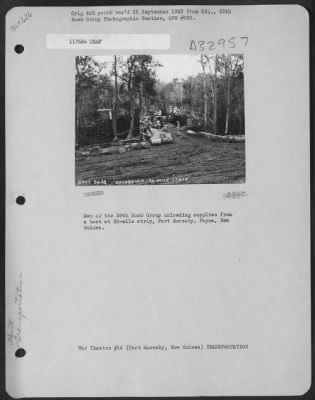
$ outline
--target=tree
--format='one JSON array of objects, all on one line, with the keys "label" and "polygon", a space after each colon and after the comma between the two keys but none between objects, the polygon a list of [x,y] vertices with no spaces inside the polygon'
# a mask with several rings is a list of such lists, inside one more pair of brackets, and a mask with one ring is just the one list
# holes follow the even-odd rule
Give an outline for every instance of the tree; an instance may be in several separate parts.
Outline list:
[{"label": "tree", "polygon": [[229,132],[229,124],[230,112],[231,92],[230,94],[231,88],[231,71],[230,73],[231,65],[231,55],[227,55],[225,59],[225,72],[227,84],[226,95],[226,113],[225,134],[226,136]]},{"label": "tree", "polygon": [[130,123],[129,132],[127,138],[128,139],[132,138],[133,136],[134,122],[135,117],[134,114],[134,99],[135,93],[133,85],[133,76],[135,68],[136,63],[135,56],[129,56],[126,63],[127,67],[127,85],[129,97],[130,107],[129,111],[130,113]]},{"label": "tree", "polygon": [[207,86],[206,81],[207,83],[206,76],[206,65],[207,61],[206,57],[202,54],[200,54],[200,61],[202,66],[203,74],[203,88],[204,108],[204,128],[207,129],[208,125],[208,101]]},{"label": "tree", "polygon": [[114,140],[118,140],[117,121],[118,115],[119,99],[118,84],[117,79],[118,81],[117,62],[117,57],[115,54],[114,57],[112,68],[112,72],[114,76],[114,85],[115,91],[114,89],[113,106],[113,124]]},{"label": "tree", "polygon": [[212,111],[213,109],[212,116],[212,122],[213,130],[214,134],[217,134],[217,84],[218,62],[218,55],[216,54],[212,56],[208,55],[204,55],[205,60],[206,58],[207,65],[209,70],[210,84],[212,95],[213,104]]},{"label": "tree", "polygon": [[231,124],[235,130],[237,130],[239,134],[244,134],[244,73],[243,75],[244,67],[244,62],[243,55],[239,54],[231,55],[231,67],[232,65],[231,73],[232,77],[231,82],[232,83],[231,88]]},{"label": "tree", "polygon": [[99,65],[92,57],[86,56],[77,56],[75,60],[76,74],[76,105],[75,109],[76,117],[76,145],[79,145],[81,141],[81,131],[85,128],[86,124],[84,117],[86,110],[89,105],[89,98],[88,94],[89,90],[96,86],[99,74]]},{"label": "tree", "polygon": [[131,55],[126,60],[123,67],[124,71],[121,78],[127,85],[129,100],[129,105],[130,125],[127,139],[131,139],[133,137],[133,133],[135,126],[136,100],[139,99],[139,114],[143,113],[144,102],[146,97],[155,94],[154,86],[156,82],[155,73],[155,68],[161,64],[156,62],[151,55]]},{"label": "tree", "polygon": [[[243,56],[238,54],[234,55],[228,54],[230,55],[224,56],[225,60],[225,69],[226,91],[226,108],[225,129],[224,133],[229,134],[231,116],[232,112],[231,108],[233,99],[233,95],[235,96],[236,92],[235,87],[239,85],[239,81],[241,78],[241,91],[238,91],[238,95],[236,108],[238,104],[243,103],[242,95],[244,90],[243,81]],[[239,107],[239,111],[241,111],[241,107]],[[240,120],[240,126],[242,123]]]}]

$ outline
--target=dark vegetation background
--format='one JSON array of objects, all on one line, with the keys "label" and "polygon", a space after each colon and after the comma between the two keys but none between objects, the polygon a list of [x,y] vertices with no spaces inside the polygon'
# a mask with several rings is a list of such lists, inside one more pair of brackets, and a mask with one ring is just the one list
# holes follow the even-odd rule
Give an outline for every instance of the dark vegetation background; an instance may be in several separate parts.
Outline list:
[{"label": "dark vegetation background", "polygon": [[[170,82],[163,82],[158,79],[158,68],[165,68],[158,58],[148,55],[113,56],[109,61],[101,61],[101,57],[76,56],[76,145],[80,147],[88,144],[108,142],[114,139],[124,138],[133,138],[139,134],[140,117],[160,112],[171,123],[176,124],[178,120],[181,126],[197,130],[203,130],[218,135],[245,135],[244,118],[244,60],[242,54],[228,55],[206,55],[202,54],[197,56],[200,67],[193,76],[189,76],[185,79],[174,79]],[[180,68],[180,57],[173,55],[174,59],[178,58],[178,67]]]}]

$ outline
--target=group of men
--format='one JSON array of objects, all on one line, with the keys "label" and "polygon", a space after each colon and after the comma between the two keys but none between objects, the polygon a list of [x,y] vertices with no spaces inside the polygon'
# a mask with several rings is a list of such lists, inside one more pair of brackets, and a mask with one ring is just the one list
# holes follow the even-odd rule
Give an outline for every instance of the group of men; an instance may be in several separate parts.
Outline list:
[{"label": "group of men", "polygon": [[163,128],[164,125],[161,117],[154,118],[146,117],[140,120],[140,135],[141,141],[149,141],[153,134],[152,128],[155,129],[159,129]]}]

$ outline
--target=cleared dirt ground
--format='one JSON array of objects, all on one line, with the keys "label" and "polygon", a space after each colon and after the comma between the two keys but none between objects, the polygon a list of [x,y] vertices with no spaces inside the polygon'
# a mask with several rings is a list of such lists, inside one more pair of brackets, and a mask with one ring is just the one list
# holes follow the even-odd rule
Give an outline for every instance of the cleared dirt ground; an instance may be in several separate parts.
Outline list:
[{"label": "cleared dirt ground", "polygon": [[100,181],[106,180],[107,184],[175,184],[240,183],[245,181],[245,143],[231,143],[213,142],[206,138],[182,132],[179,137],[174,135],[175,143],[156,146],[152,146],[148,149],[134,150],[121,154],[103,155],[96,152],[91,152],[87,155],[76,156],[76,184],[90,185],[105,184]]}]

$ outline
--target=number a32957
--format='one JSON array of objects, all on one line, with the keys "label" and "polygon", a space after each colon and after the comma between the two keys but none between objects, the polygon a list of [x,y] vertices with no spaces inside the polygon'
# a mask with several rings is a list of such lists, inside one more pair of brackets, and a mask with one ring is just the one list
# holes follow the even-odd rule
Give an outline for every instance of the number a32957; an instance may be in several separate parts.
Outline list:
[{"label": "number a32957", "polygon": [[225,49],[233,49],[237,47],[246,47],[248,43],[248,36],[236,37],[233,36],[228,39],[220,38],[219,40],[215,41],[207,40],[209,41],[203,40],[191,40],[190,43],[189,50],[194,51],[202,52],[205,51],[213,51]]}]

